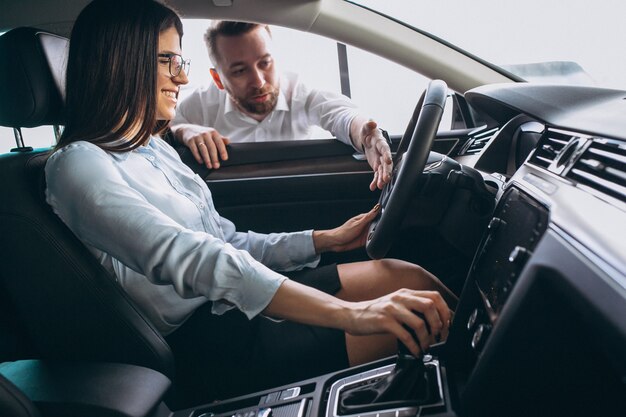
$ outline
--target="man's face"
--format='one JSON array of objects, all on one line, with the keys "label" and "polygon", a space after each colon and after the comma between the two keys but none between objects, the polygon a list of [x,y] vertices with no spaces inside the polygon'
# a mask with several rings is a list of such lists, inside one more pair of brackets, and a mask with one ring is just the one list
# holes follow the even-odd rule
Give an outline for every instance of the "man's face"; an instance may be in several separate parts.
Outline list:
[{"label": "man's face", "polygon": [[216,41],[216,45],[220,58],[220,62],[216,63],[221,80],[224,87],[238,107],[256,119],[261,120],[275,108],[279,91],[279,81],[277,76],[273,58],[270,52],[271,39],[265,27],[259,27],[245,34],[238,36],[219,36]]}]

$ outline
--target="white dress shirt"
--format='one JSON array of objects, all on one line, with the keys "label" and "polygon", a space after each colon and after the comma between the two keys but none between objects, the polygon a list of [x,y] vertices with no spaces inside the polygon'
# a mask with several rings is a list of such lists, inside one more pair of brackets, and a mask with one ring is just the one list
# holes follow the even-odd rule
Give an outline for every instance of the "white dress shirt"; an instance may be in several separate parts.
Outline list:
[{"label": "white dress shirt", "polygon": [[300,82],[297,75],[292,73],[284,73],[280,80],[280,90],[276,106],[273,111],[260,122],[240,111],[225,90],[218,89],[214,84],[197,89],[178,104],[175,118],[171,125],[190,123],[214,128],[233,142],[256,142],[310,139],[312,134],[312,126],[318,126],[330,132],[344,143],[353,146],[350,137],[350,125],[353,119],[358,113],[355,105],[347,97],[340,94],[308,88]]},{"label": "white dress shirt", "polygon": [[315,253],[311,231],[267,234],[237,232],[233,223],[220,216],[215,209],[210,192],[205,182],[182,163],[177,153],[159,137],[153,137],[146,146],[124,153],[107,152],[88,142],[75,142],[55,152],[46,164],[47,200],[55,212],[90,250],[126,291],[163,335],[167,335],[183,323],[197,307],[209,300],[214,301],[213,313],[220,314],[235,306],[251,318],[261,312],[269,303],[285,277],[274,271],[287,271],[316,266],[320,258]]}]

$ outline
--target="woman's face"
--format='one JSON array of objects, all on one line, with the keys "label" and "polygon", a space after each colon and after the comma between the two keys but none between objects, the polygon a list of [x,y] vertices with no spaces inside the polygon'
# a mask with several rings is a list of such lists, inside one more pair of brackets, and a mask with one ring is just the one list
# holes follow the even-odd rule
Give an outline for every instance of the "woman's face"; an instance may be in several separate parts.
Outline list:
[{"label": "woman's face", "polygon": [[[160,33],[159,38],[158,52],[157,95],[157,120],[170,120],[174,118],[176,105],[178,100],[179,86],[189,83],[185,70],[181,70],[178,75],[174,76],[170,73],[170,60],[178,59],[172,55],[181,55],[180,38],[178,32],[174,26]],[[176,65],[172,63],[171,67],[173,71]],[[169,57],[162,55],[169,55]]]}]

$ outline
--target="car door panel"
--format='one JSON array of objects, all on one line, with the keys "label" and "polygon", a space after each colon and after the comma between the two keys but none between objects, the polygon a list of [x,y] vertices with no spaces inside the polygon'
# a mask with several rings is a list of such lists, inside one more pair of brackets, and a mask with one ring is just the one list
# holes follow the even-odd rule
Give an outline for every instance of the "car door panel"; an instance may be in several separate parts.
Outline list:
[{"label": "car door panel", "polygon": [[334,227],[356,214],[369,210],[378,200],[379,193],[368,190],[373,174],[367,162],[353,158],[354,149],[336,140],[299,141],[240,144],[229,144],[229,160],[224,162],[219,169],[211,170],[198,163],[187,149],[178,149],[184,162],[206,181],[213,195],[216,207],[221,215],[233,221],[239,230],[253,230],[261,232],[302,230],[302,229]]},{"label": "car door panel", "polygon": [[[367,162],[349,146],[335,139],[312,140],[253,143],[237,143],[228,145],[229,159],[222,162],[220,169],[209,169],[196,161],[186,147],[176,147],[183,161],[206,181],[213,195],[216,207],[221,215],[233,221],[240,230],[253,230],[261,232],[303,230],[301,229],[334,227],[352,216],[370,209],[378,201],[379,191],[371,192],[369,188],[373,173]],[[477,129],[465,129],[439,132],[434,145],[439,149],[441,143],[447,146],[450,140],[465,143]],[[391,151],[397,149],[401,136],[391,136]]]}]

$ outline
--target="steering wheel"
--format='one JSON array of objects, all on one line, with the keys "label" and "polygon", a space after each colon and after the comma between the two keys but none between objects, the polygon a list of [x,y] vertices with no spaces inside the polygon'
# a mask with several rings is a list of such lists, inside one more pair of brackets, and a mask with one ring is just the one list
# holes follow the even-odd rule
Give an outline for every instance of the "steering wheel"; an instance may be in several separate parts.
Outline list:
[{"label": "steering wheel", "polygon": [[373,259],[383,258],[387,253],[405,215],[418,184],[419,179],[425,167],[427,159],[441,119],[447,95],[447,84],[441,80],[432,80],[416,105],[414,112],[400,143],[394,161],[394,167],[391,180],[385,186],[380,195],[379,202],[381,207],[379,216],[371,223],[366,244],[367,253]]}]

